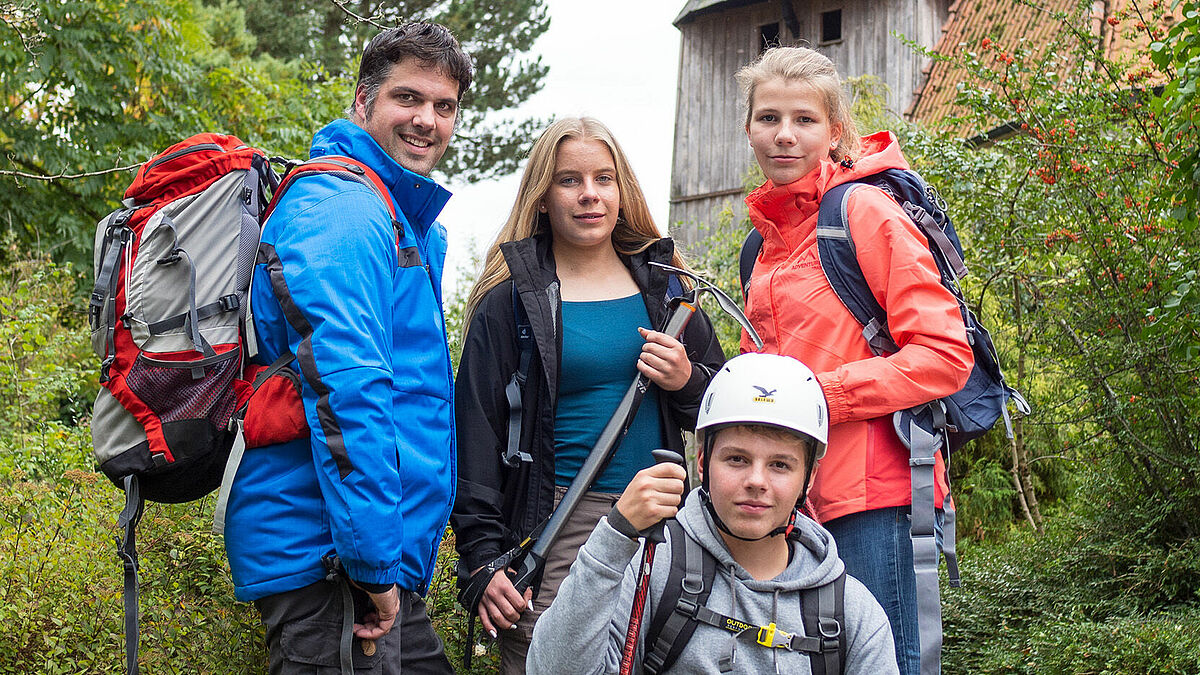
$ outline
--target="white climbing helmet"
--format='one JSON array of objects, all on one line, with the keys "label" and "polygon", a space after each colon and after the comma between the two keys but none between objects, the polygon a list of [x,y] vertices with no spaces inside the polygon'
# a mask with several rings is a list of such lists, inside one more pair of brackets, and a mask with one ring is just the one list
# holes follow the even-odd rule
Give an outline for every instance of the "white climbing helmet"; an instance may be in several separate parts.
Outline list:
[{"label": "white climbing helmet", "polygon": [[702,400],[696,427],[697,432],[739,424],[764,424],[789,430],[815,440],[815,459],[820,460],[825,454],[828,437],[828,410],[823,392],[815,376],[809,368],[796,359],[786,356],[761,353],[746,353],[729,360],[711,380]]}]

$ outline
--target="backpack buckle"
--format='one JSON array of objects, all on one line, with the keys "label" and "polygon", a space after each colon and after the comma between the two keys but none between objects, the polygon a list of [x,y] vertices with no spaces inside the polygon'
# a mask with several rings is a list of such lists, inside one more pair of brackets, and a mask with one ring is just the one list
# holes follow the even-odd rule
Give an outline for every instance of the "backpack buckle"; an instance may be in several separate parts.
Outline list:
[{"label": "backpack buckle", "polygon": [[227,312],[237,310],[240,306],[240,302],[237,294],[230,294],[219,298],[217,300],[222,311]]},{"label": "backpack buckle", "polygon": [[820,635],[821,648],[822,652],[830,652],[839,650],[839,637],[841,633],[841,627],[838,621],[831,617],[821,617],[818,622],[818,631]]},{"label": "backpack buckle", "polygon": [[695,617],[698,613],[700,606],[697,602],[682,597],[677,601],[676,611],[689,617]]}]

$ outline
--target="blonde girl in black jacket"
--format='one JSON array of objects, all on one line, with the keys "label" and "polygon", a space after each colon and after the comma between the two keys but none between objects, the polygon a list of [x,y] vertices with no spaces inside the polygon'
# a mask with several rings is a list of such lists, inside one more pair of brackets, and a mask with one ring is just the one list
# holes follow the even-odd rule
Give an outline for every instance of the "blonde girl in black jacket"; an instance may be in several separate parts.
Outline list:
[{"label": "blonde girl in black jacket", "polygon": [[[518,594],[505,574],[495,574],[478,608],[484,629],[502,640],[502,673],[521,673],[534,621],[551,602],[580,545],[637,471],[652,464],[650,450],[661,446],[683,451],[682,430],[694,429],[700,396],[724,357],[707,317],[698,312],[679,341],[657,331],[666,313],[669,276],[649,261],[685,266],[672,241],[660,236],[627,159],[607,128],[592,118],[566,118],[554,122],[533,146],[510,217],[486,255],[484,270],[468,299],[468,328],[456,383],[456,416],[459,452],[457,497],[451,519],[460,556],[459,573],[462,580],[517,544],[549,515],[637,371],[644,373],[656,386],[649,391],[625,440],[549,556],[539,594]],[[522,304],[535,344],[522,398],[521,453],[528,459],[504,463],[510,417],[505,388],[519,364],[514,297]]]}]

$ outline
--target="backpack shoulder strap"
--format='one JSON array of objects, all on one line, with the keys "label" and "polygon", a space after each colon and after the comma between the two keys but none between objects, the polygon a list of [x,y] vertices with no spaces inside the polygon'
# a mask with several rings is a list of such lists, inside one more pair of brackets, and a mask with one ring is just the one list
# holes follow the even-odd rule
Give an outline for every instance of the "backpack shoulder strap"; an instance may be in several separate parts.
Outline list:
[{"label": "backpack shoulder strap", "polygon": [[396,208],[390,193],[376,172],[367,165],[352,158],[343,156],[331,155],[316,158],[297,164],[288,171],[273,194],[263,216],[264,221],[268,218],[283,196],[297,179],[313,174],[330,174],[365,185],[379,196],[384,203],[393,221],[397,219]]},{"label": "backpack shoulder strap", "polygon": [[863,335],[875,355],[891,353],[899,350],[887,330],[885,309],[875,300],[856,257],[856,249],[848,223],[846,205],[851,192],[861,187],[861,183],[851,182],[838,185],[826,192],[821,200],[816,231],[819,259],[823,273],[841,302],[863,327]]},{"label": "backpack shoulder strap", "polygon": [[679,657],[698,625],[695,616],[696,611],[705,604],[711,591],[716,572],[716,560],[684,531],[676,519],[666,520],[671,542],[671,565],[663,595],[658,602],[645,638],[644,671],[652,675],[668,671]]},{"label": "backpack shoulder strap", "polygon": [[527,379],[532,357],[534,342],[531,325],[514,280],[510,280],[512,291],[512,303],[515,332],[519,354],[518,370],[514,372],[505,388],[505,393],[509,408],[507,443],[502,459],[507,466],[515,467],[524,462],[532,462],[531,454],[521,450],[520,443],[522,434],[523,406],[522,394]]},{"label": "backpack shoulder strap", "polygon": [[820,652],[809,652],[812,675],[838,675],[843,672],[846,661],[846,645],[844,599],[844,590],[846,575],[844,570],[835,580],[818,587],[805,589],[801,594],[801,606],[803,626],[806,635],[819,638],[821,647]]},{"label": "backpack shoulder strap", "polygon": [[674,298],[682,296],[684,292],[684,288],[677,274],[672,273],[668,275],[667,294],[666,299],[668,302]]},{"label": "backpack shoulder strap", "polygon": [[739,255],[739,268],[741,287],[743,294],[743,300],[748,298],[750,278],[758,255],[763,244],[763,238],[756,228],[751,228],[744,240]]}]

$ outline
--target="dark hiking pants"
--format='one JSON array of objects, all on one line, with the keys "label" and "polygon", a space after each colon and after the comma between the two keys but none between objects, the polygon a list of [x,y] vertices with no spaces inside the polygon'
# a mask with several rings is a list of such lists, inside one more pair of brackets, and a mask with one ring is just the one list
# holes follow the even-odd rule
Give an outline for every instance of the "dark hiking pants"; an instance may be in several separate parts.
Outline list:
[{"label": "dark hiking pants", "polygon": [[[323,580],[302,588],[262,598],[254,602],[265,624],[271,675],[340,675],[340,644],[343,628],[343,594],[341,582]],[[427,615],[424,601],[412,592],[399,590],[400,607],[395,624],[388,634],[376,641],[365,641],[355,637],[352,643],[354,673],[375,675],[450,674],[454,671],[445,655],[441,641],[434,631]],[[359,589],[352,589],[356,618],[361,618],[368,610],[368,595]]]}]

